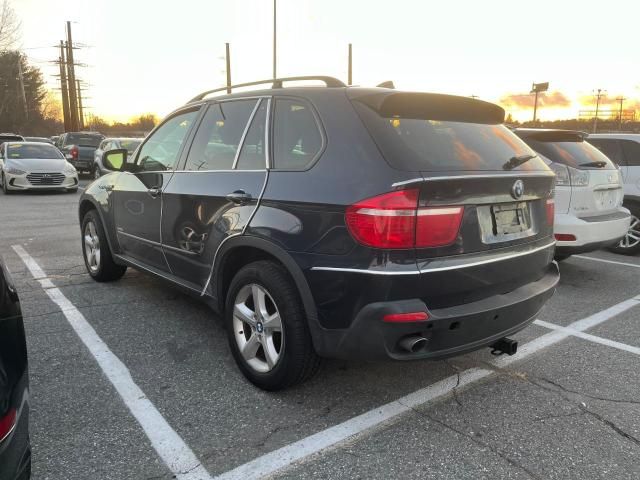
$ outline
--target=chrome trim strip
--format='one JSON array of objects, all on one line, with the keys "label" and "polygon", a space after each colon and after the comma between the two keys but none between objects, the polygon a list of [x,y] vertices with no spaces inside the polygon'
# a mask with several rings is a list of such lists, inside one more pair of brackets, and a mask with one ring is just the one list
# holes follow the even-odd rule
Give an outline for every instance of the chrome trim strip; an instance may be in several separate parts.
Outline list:
[{"label": "chrome trim strip", "polygon": [[161,243],[157,242],[134,235],[121,231],[117,231],[116,234],[126,236],[155,246],[159,246],[162,247]]},{"label": "chrome trim strip", "polygon": [[556,176],[551,172],[539,171],[535,172],[505,173],[501,174],[474,174],[462,175],[446,176],[422,177],[394,183],[392,185],[393,188],[410,184],[435,181],[478,178],[495,178],[508,177],[512,178],[517,177],[547,177]]},{"label": "chrome trim strip", "polygon": [[262,102],[262,99],[259,99],[254,107],[243,132],[238,145],[238,148],[235,154],[234,160],[232,164],[232,170],[236,169],[237,165],[240,155],[244,142],[250,127],[257,111]]},{"label": "chrome trim strip", "polygon": [[395,271],[387,271],[358,269],[334,267],[312,267],[311,271],[334,271],[341,272],[360,273],[378,275],[417,275],[426,273],[453,270],[472,267],[496,262],[527,255],[549,248],[555,245],[555,240],[546,245],[532,249],[527,251],[508,254],[502,256],[468,263],[459,265],[440,267],[428,268],[420,270],[399,272]]},{"label": "chrome trim strip", "polygon": [[198,253],[194,252],[167,245],[163,244],[162,247],[168,249],[184,254],[191,255],[198,255]]},{"label": "chrome trim strip", "polygon": [[155,275],[165,279],[173,283],[184,287],[197,292],[199,290],[181,282],[174,276],[170,277],[152,269],[128,257],[123,256],[118,254],[114,254],[115,258],[116,257],[125,263],[133,264],[135,267],[145,271],[153,275]]},{"label": "chrome trim strip", "polygon": [[272,97],[268,97],[267,102],[267,109],[265,127],[265,167],[267,170],[271,167],[270,138],[271,121],[272,107]]}]

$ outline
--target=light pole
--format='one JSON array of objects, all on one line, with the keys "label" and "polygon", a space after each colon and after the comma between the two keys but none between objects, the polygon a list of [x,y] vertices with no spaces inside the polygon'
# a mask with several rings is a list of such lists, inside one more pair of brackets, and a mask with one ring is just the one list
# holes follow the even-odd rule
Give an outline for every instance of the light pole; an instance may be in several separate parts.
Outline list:
[{"label": "light pole", "polygon": [[537,120],[537,111],[538,97],[539,93],[544,92],[548,90],[549,82],[545,82],[543,83],[533,83],[532,88],[530,92],[535,94],[534,106],[533,119],[533,123],[535,124]]},{"label": "light pole", "polygon": [[277,0],[273,0],[273,79],[277,78],[276,71],[276,49],[277,45],[276,41],[277,19]]}]

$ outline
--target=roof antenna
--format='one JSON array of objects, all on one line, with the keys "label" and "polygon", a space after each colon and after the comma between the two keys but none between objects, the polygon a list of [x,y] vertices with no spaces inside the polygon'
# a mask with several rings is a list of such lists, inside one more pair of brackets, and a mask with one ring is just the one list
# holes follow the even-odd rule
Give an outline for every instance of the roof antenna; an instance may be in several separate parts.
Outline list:
[{"label": "roof antenna", "polygon": [[377,85],[377,87],[384,88],[395,89],[395,85],[394,85],[393,81],[386,81]]}]

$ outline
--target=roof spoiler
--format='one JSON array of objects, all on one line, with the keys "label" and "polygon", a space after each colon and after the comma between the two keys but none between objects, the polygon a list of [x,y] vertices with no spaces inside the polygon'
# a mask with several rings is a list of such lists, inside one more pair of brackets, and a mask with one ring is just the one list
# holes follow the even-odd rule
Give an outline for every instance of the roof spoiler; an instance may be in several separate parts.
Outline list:
[{"label": "roof spoiler", "polygon": [[390,91],[365,94],[361,96],[355,94],[351,98],[367,105],[380,115],[387,118],[397,117],[404,118],[486,124],[504,124],[505,113],[504,109],[495,104],[467,97],[430,93],[408,92],[398,92]]},{"label": "roof spoiler", "polygon": [[538,130],[533,129],[529,130],[517,130],[515,133],[524,138],[527,138],[544,142],[583,142],[589,135],[587,132],[571,130],[552,130],[542,129]]}]

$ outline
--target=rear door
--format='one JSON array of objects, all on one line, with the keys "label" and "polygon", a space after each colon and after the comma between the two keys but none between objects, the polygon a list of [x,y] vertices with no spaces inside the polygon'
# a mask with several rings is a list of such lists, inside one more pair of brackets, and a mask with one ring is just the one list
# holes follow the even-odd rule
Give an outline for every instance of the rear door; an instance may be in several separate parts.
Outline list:
[{"label": "rear door", "polygon": [[216,252],[221,243],[230,236],[241,234],[255,211],[267,177],[268,142],[267,123],[271,100],[267,97],[246,99],[238,99],[216,102],[209,105],[198,128],[183,168],[176,172],[163,194],[162,235],[162,244],[171,272],[191,287],[200,290],[207,286]]},{"label": "rear door", "polygon": [[168,267],[161,248],[160,225],[162,207],[162,194],[178,162],[186,140],[197,116],[199,107],[182,110],[168,118],[150,135],[131,161],[127,160],[126,172],[118,177],[113,193],[114,218],[119,244],[123,253],[132,259],[157,270],[167,271]]}]

